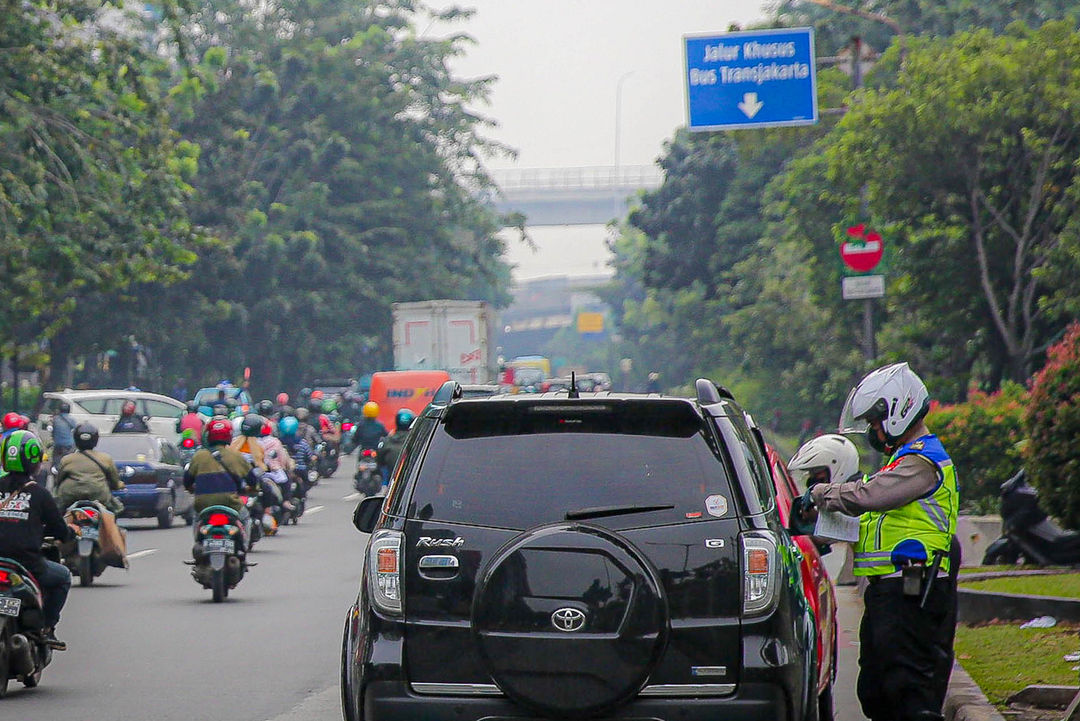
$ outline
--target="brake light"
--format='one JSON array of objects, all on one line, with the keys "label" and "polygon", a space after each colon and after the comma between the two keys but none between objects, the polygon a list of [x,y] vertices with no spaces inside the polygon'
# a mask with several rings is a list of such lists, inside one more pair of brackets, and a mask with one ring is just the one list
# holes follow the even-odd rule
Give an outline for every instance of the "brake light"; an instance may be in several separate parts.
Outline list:
[{"label": "brake light", "polygon": [[231,519],[227,514],[221,513],[212,513],[207,520],[208,524],[214,526],[221,526],[230,525]]},{"label": "brake light", "polygon": [[352,430],[354,426],[354,424],[350,422],[344,422],[342,425],[342,430],[343,432],[347,432]]},{"label": "brake light", "polygon": [[182,447],[186,449],[190,449],[195,447],[195,440],[192,438],[185,438],[182,442]]},{"label": "brake light", "polygon": [[388,614],[400,615],[402,610],[401,550],[403,537],[400,531],[383,529],[373,534],[369,547],[369,584],[372,600],[379,609]]},{"label": "brake light", "polygon": [[777,600],[779,565],[776,536],[769,531],[753,531],[741,534],[740,539],[743,554],[744,592],[743,611],[745,615],[761,615],[771,611]]},{"label": "brake light", "polygon": [[12,583],[11,575],[9,571],[0,569],[0,587],[9,588],[11,587]]},{"label": "brake light", "polygon": [[375,457],[377,454],[376,450],[372,449],[366,449],[362,451],[362,457]]}]

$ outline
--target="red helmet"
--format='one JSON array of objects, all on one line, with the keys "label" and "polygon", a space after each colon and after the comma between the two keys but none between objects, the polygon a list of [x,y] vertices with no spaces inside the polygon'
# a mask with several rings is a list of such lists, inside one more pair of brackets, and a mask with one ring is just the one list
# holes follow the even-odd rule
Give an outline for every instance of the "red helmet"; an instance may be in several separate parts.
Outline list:
[{"label": "red helmet", "polygon": [[317,389],[311,392],[310,399],[313,400],[321,400],[324,396],[324,392]]},{"label": "red helmet", "polygon": [[229,420],[221,418],[214,418],[206,425],[206,440],[207,444],[219,443],[220,444],[227,444],[232,440],[233,430],[231,422]]},{"label": "red helmet", "polygon": [[15,412],[7,412],[2,419],[3,430],[13,430],[20,429],[22,422],[22,416]]},{"label": "red helmet", "polygon": [[121,415],[125,416],[129,416],[134,414],[136,409],[136,403],[132,400],[128,400],[123,403],[121,410]]},{"label": "red helmet", "polygon": [[288,404],[289,400],[289,395],[283,392],[276,395],[276,404],[279,406],[283,406]]},{"label": "red helmet", "polygon": [[272,424],[268,419],[263,425],[260,432],[260,436],[266,437],[267,436],[271,436],[273,432]]}]

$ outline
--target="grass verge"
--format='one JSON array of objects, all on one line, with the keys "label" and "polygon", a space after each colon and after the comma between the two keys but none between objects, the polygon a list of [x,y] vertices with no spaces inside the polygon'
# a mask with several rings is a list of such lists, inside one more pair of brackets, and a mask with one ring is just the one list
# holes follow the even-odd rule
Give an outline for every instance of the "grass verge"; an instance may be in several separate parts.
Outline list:
[{"label": "grass verge", "polygon": [[979,581],[961,582],[962,587],[968,589],[1043,596],[1051,596],[1071,598],[1080,598],[1080,573],[1003,577]]},{"label": "grass verge", "polygon": [[1078,672],[1072,670],[1076,663],[1063,661],[1063,655],[1080,650],[1080,629],[1075,625],[1061,625],[1048,629],[1020,629],[1018,623],[996,623],[974,626],[961,625],[957,627],[955,646],[956,658],[984,692],[991,703],[1002,707],[1009,696],[1031,684],[1076,685]]}]

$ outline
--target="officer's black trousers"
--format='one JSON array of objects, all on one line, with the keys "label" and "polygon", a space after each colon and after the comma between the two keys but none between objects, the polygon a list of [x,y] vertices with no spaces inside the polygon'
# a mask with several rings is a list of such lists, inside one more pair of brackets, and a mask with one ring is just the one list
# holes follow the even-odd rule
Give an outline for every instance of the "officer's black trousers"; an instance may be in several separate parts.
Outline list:
[{"label": "officer's black trousers", "polygon": [[920,607],[918,597],[904,596],[901,578],[872,578],[864,596],[864,613],[860,630],[860,669],[857,692],[864,714],[872,721],[940,721],[943,693],[941,675],[951,662],[953,628],[955,623],[955,586],[945,577],[936,579],[924,609]]}]

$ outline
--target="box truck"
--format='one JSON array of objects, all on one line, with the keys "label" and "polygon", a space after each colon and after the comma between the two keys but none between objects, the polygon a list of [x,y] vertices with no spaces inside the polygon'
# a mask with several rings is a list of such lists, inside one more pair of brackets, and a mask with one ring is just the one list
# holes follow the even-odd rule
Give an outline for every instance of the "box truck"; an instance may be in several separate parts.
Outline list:
[{"label": "box truck", "polygon": [[479,301],[430,300],[426,301],[392,304],[394,361],[395,370],[444,370],[457,382],[471,384],[484,384],[493,382],[497,373],[495,351],[493,346],[495,314],[487,302]]}]

